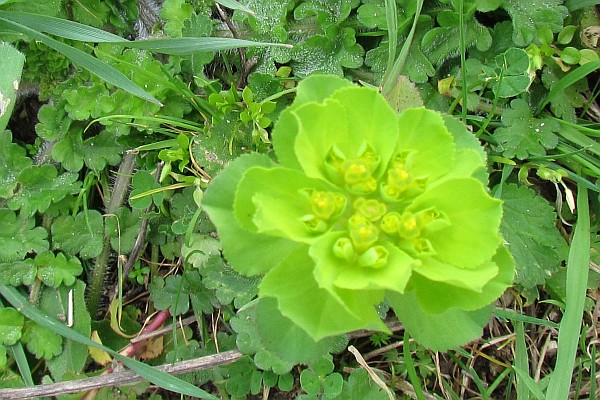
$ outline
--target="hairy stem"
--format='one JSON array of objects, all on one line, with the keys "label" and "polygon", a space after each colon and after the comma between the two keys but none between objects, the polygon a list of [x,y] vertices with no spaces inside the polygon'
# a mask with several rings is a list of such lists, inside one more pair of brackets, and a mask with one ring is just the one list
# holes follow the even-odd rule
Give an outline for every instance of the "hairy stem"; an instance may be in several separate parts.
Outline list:
[{"label": "hairy stem", "polygon": [[[108,266],[108,262],[111,251],[110,237],[105,232],[103,248],[100,255],[96,258],[88,288],[88,298],[87,305],[90,315],[94,316],[97,314],[101,296],[103,291],[104,281]],[[110,215],[115,213],[118,208],[122,205],[126,198],[133,170],[135,164],[136,154],[132,153],[126,153],[123,158],[119,168],[113,189],[109,199],[107,199],[106,213]]]}]

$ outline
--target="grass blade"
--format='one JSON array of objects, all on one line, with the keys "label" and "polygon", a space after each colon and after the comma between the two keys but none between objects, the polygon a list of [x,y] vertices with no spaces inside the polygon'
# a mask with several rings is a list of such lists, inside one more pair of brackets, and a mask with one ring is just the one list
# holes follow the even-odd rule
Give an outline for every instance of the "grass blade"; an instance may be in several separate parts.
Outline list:
[{"label": "grass blade", "polygon": [[568,397],[580,334],[589,269],[590,255],[590,221],[587,189],[578,183],[577,207],[578,215],[567,263],[566,294],[566,307],[560,325],[558,337],[558,349],[555,369],[551,376],[546,396],[549,399],[567,399]]},{"label": "grass blade", "polygon": [[515,353],[514,368],[516,372],[516,383],[517,399],[522,400],[530,400],[530,391],[528,388],[528,380],[524,378],[524,374],[528,378],[530,378],[528,373],[529,369],[529,363],[523,323],[519,321],[514,325],[515,329],[516,337]]},{"label": "grass blade", "polygon": [[4,285],[0,285],[0,294],[14,307],[26,317],[62,336],[80,343],[106,351],[133,371],[150,382],[170,391],[203,399],[218,400],[216,397],[195,386],[176,377],[159,371],[148,365],[133,359],[124,356],[107,347],[97,343],[68,327],[63,323],[48,315],[33,306],[20,294],[16,288]]},{"label": "grass blade", "polygon": [[110,43],[127,47],[138,48],[170,55],[178,55],[191,54],[195,52],[211,52],[227,50],[243,47],[265,47],[269,46],[290,47],[288,44],[259,42],[230,38],[197,37],[164,38],[135,41],[129,41],[111,33],[75,22],[58,18],[23,12],[14,12],[0,11],[0,18],[30,29],[39,33],[46,33],[78,41],[98,43]]},{"label": "grass blade", "polygon": [[40,32],[5,18],[0,13],[0,21],[10,29],[21,33],[41,42],[69,58],[75,63],[109,83],[126,91],[131,94],[158,105],[162,105],[157,99],[145,91],[124,75],[119,71],[111,66],[80,50],[58,41]]},{"label": "grass blade", "polygon": [[416,12],[415,12],[413,24],[407,37],[393,66],[391,71],[386,71],[385,79],[382,83],[382,94],[385,95],[389,93],[392,89],[396,80],[403,70],[410,50],[422,8],[424,0],[417,0]]},{"label": "grass blade", "polygon": [[591,61],[575,69],[561,79],[555,84],[554,84],[544,100],[542,101],[537,110],[536,115],[540,113],[558,94],[562,94],[564,90],[568,87],[581,80],[591,73],[599,69],[600,69],[600,60],[594,60],[596,61]]},{"label": "grass blade", "polygon": [[216,0],[216,3],[218,3],[223,6],[224,6],[233,10],[238,10],[252,15],[256,14],[251,9],[245,6],[234,0]]},{"label": "grass blade", "polygon": [[388,75],[391,74],[396,58],[398,37],[397,12],[396,0],[385,0],[385,4],[386,18],[388,34],[388,58],[386,70],[383,82],[388,82]]}]

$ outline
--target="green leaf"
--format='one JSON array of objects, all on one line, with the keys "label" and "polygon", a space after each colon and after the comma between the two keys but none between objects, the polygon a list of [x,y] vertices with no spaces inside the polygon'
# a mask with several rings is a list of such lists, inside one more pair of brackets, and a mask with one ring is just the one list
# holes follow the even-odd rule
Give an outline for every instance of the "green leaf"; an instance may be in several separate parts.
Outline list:
[{"label": "green leaf", "polygon": [[304,76],[314,73],[334,74],[339,76],[343,76],[343,67],[348,68],[358,68],[363,64],[364,50],[360,44],[356,43],[355,32],[352,28],[343,28],[338,34],[332,37],[319,35],[310,37],[309,39],[295,46],[292,52],[294,60],[290,63],[297,75]]},{"label": "green leaf", "polygon": [[[312,272],[314,262],[308,255],[305,248],[300,247],[278,265],[266,274],[260,285],[260,296],[276,297],[280,312],[302,328],[315,340],[319,340],[328,336],[336,335],[359,329],[371,329],[388,331],[376,312],[374,306],[381,301],[381,296],[364,291],[340,290],[335,292],[335,296],[329,291],[320,288],[314,278]],[[319,304],[318,308],[313,306]]]},{"label": "green leaf", "polygon": [[[156,190],[161,188],[161,185],[157,183],[154,177],[146,170],[140,170],[133,175],[132,182],[133,189],[130,194],[130,198],[129,202],[132,207],[138,209],[142,208],[145,209],[153,203],[158,206],[161,204],[165,197],[165,192],[161,190]],[[132,198],[136,196],[141,196],[137,198]]]},{"label": "green leaf", "polygon": [[139,233],[142,222],[142,217],[141,213],[134,209],[133,211],[126,207],[121,207],[112,215],[107,215],[105,221],[105,232],[110,238],[112,248],[120,254],[127,254],[131,252]]},{"label": "green leaf", "polygon": [[0,284],[9,285],[17,287],[21,285],[31,285],[34,283],[37,271],[33,261],[33,259],[26,259],[21,261],[13,261],[6,263],[0,263]]},{"label": "green leaf", "polygon": [[155,277],[151,284],[149,285],[150,293],[150,297],[153,302],[155,307],[159,310],[165,310],[169,309],[172,315],[174,316],[186,313],[189,309],[189,296],[185,289],[184,278],[180,275],[171,275],[166,278],[166,280],[161,277]]},{"label": "green leaf", "polygon": [[25,321],[22,315],[14,308],[6,307],[1,309],[0,310],[0,344],[9,346],[15,344],[22,337],[22,329]]},{"label": "green leaf", "polygon": [[0,59],[3,73],[0,76],[0,134],[2,134],[7,125],[12,113],[16,100],[16,96],[24,63],[25,56],[8,43],[0,42]]},{"label": "green leaf", "polygon": [[57,288],[63,284],[66,286],[70,286],[75,282],[75,278],[80,275],[83,271],[81,263],[76,257],[69,256],[68,258],[63,253],[59,253],[55,256],[53,252],[47,251],[37,255],[35,258],[34,264],[37,268],[37,272],[38,276],[43,283],[50,287]]},{"label": "green leaf", "polygon": [[[437,21],[440,26],[429,30],[423,37],[421,43],[421,47],[433,64],[439,66],[445,60],[454,55],[459,54],[460,50],[460,41],[455,39],[460,35],[460,21],[458,12],[449,10],[443,10],[438,14]],[[492,38],[489,29],[480,23],[474,18],[469,18],[465,20],[464,32],[466,48],[474,47],[481,52],[489,49],[492,43]]]},{"label": "green leaf", "polygon": [[17,217],[13,211],[5,209],[0,209],[0,224],[3,228],[0,234],[3,243],[0,247],[0,261],[4,262],[21,261],[29,252],[41,252],[48,249],[47,232],[43,227],[35,227],[35,220],[26,217],[21,214]]},{"label": "green leaf", "polygon": [[69,216],[63,216],[56,219],[52,225],[53,249],[62,249],[67,253],[73,255],[79,254],[82,258],[87,259],[96,257],[100,254],[103,244],[104,228],[102,215],[96,210],[79,212],[75,217]]},{"label": "green leaf", "polygon": [[357,368],[352,372],[343,385],[342,391],[336,399],[339,400],[363,400],[367,399],[372,400],[388,400],[389,398],[385,391],[384,391],[377,385],[373,384],[366,370],[361,368]]},{"label": "green leaf", "polygon": [[481,336],[484,326],[488,321],[492,312],[492,307],[488,306],[476,311],[467,312],[456,308],[451,308],[441,313],[429,313],[423,310],[414,292],[408,292],[404,294],[399,294],[391,291],[387,296],[388,301],[405,328],[415,340],[425,347],[435,351],[444,351],[461,346]]},{"label": "green leaf", "polygon": [[283,316],[279,310],[275,299],[266,297],[261,299],[256,307],[256,321],[258,334],[261,343],[265,349],[274,353],[284,360],[294,364],[307,363],[313,362],[327,353],[332,346],[336,338],[329,338],[316,341],[311,338],[305,331],[293,323],[290,319]]},{"label": "green leaf", "polygon": [[513,40],[516,45],[524,47],[531,43],[537,36],[537,32],[544,27],[548,27],[554,32],[559,32],[563,26],[563,19],[567,16],[568,12],[567,8],[562,5],[562,0],[533,0],[525,2],[518,0],[503,0],[502,7],[507,11],[511,18],[514,27],[513,36]]},{"label": "green leaf", "polygon": [[237,273],[224,263],[220,255],[211,257],[202,269],[200,270],[203,277],[203,284],[206,288],[215,290],[216,296],[220,304],[229,304],[233,302],[234,307],[240,308],[251,301],[258,294],[258,278],[250,278],[242,276]]},{"label": "green leaf", "polygon": [[48,328],[38,324],[33,321],[25,321],[23,336],[21,340],[26,345],[27,349],[39,359],[43,358],[47,360],[52,358],[62,352],[62,337]]},{"label": "green leaf", "polygon": [[[40,301],[40,309],[51,315],[68,315],[69,294],[72,290],[73,323],[72,329],[84,336],[89,337],[91,333],[91,319],[86,307],[85,296],[85,285],[81,280],[77,280],[74,285],[68,288],[63,285],[57,289],[52,289],[48,288],[43,291]],[[45,362],[55,380],[62,380],[65,374],[80,374],[87,363],[88,355],[88,346],[66,337],[61,354]]]},{"label": "green leaf", "polygon": [[18,183],[17,179],[20,171],[30,166],[32,162],[30,158],[26,156],[26,150],[22,147],[12,142],[12,136],[10,131],[4,131],[0,130],[0,165],[4,166],[0,170],[0,198],[11,198]]},{"label": "green leaf", "polygon": [[510,184],[502,187],[502,196],[504,213],[501,228],[502,233],[506,240],[509,249],[516,261],[516,270],[515,283],[525,288],[530,288],[544,283],[560,266],[562,261],[566,259],[568,248],[564,239],[556,228],[556,214],[553,207],[543,198],[527,187]]},{"label": "green leaf", "polygon": [[[266,156],[257,154],[253,154],[240,157],[221,173],[213,179],[205,192],[203,199],[203,207],[217,228],[223,248],[224,255],[231,265],[235,266],[236,270],[244,275],[254,275],[272,269],[273,260],[279,260],[284,257],[298,245],[286,239],[250,232],[243,228],[231,209],[235,196],[235,192],[240,179],[245,171],[252,166],[262,165],[267,167],[273,165],[272,161]],[[238,240],[243,236],[246,240]]]},{"label": "green leaf", "polygon": [[48,328],[58,333],[63,337],[74,340],[87,346],[91,346],[108,352],[114,357],[125,364],[129,368],[147,380],[168,390],[204,399],[217,400],[217,398],[199,388],[184,381],[174,376],[161,372],[150,366],[133,359],[124,356],[105,346],[99,344],[91,340],[87,337],[69,328],[64,324],[33,306],[14,288],[5,286],[0,286],[0,294],[10,303],[20,309],[23,314],[35,322]]},{"label": "green leaf", "polygon": [[535,156],[542,156],[546,154],[546,149],[553,149],[558,143],[558,137],[555,133],[561,128],[556,120],[549,118],[534,118],[531,109],[526,101],[521,99],[514,99],[510,105],[510,109],[505,110],[501,117],[503,126],[495,130],[493,137],[497,142],[504,157],[511,158],[516,157],[521,160],[528,158],[530,155]]},{"label": "green leaf", "polygon": [[106,22],[110,13],[110,10],[106,3],[92,0],[78,0],[70,4],[74,19],[83,24],[96,27],[102,27]]},{"label": "green leaf", "polygon": [[78,176],[73,173],[66,173],[59,175],[55,167],[52,165],[45,164],[40,166],[34,165],[24,168],[20,173],[18,179],[20,186],[14,196],[8,200],[9,207],[14,210],[20,210],[21,215],[32,216],[37,212],[45,212],[52,203],[56,203],[63,199],[68,194],[76,193],[81,184],[77,182]]}]

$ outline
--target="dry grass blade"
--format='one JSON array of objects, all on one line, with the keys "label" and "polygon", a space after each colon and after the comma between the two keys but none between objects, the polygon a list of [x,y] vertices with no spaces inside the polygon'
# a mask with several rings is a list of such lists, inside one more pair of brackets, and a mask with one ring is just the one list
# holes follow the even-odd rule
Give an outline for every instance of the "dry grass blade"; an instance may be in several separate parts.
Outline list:
[{"label": "dry grass blade", "polygon": [[367,372],[373,381],[385,391],[388,395],[391,400],[396,400],[394,395],[383,381],[368,365],[360,353],[355,347],[351,345],[348,349],[355,357],[357,361]]}]

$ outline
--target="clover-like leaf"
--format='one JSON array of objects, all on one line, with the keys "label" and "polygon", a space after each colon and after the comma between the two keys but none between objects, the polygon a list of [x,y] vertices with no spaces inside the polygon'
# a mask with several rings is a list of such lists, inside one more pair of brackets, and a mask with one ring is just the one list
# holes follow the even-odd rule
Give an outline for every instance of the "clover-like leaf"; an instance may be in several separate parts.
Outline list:
[{"label": "clover-like leaf", "polygon": [[84,259],[94,258],[100,254],[103,245],[104,227],[102,216],[98,211],[92,210],[79,212],[75,217],[69,215],[60,217],[52,224],[53,246],[54,249],[62,249],[67,253],[73,255],[79,254]]},{"label": "clover-like leaf", "polygon": [[526,101],[521,99],[511,100],[510,109],[505,110],[501,117],[503,126],[495,130],[493,136],[497,141],[504,157],[511,158],[517,157],[522,160],[531,155],[536,156],[542,156],[546,154],[546,149],[553,149],[558,143],[558,137],[556,134],[560,128],[559,123],[551,118],[534,118],[531,109]]},{"label": "clover-like leaf", "polygon": [[24,330],[22,338],[22,342],[26,345],[27,349],[39,359],[43,358],[47,361],[62,352],[62,337],[45,326],[40,325],[33,321],[25,321]]},{"label": "clover-like leaf", "polygon": [[515,283],[527,289],[544,283],[560,266],[562,261],[566,259],[568,251],[568,246],[556,227],[556,214],[553,207],[543,198],[527,187],[510,184],[502,187],[502,195],[504,212],[501,229],[508,246],[516,261],[516,270]]},{"label": "clover-like leaf", "polygon": [[0,262],[20,261],[30,252],[41,252],[48,249],[47,232],[43,227],[35,227],[35,220],[21,215],[17,216],[13,211],[6,209],[0,209],[0,224],[4,227],[0,235],[3,244],[0,247]]},{"label": "clover-like leaf", "polygon": [[67,195],[76,192],[82,183],[77,182],[78,176],[73,173],[64,173],[60,175],[53,165],[45,164],[39,166],[33,165],[23,169],[20,173],[18,179],[19,187],[14,196],[8,200],[9,207],[14,210],[20,210],[21,214],[28,216],[32,216],[37,212],[43,212],[47,210],[50,204],[59,202]]},{"label": "clover-like leaf", "polygon": [[41,281],[48,286],[55,288],[57,288],[63,284],[66,286],[70,286],[75,282],[75,278],[80,275],[83,271],[81,263],[76,257],[70,256],[66,256],[62,253],[58,253],[55,257],[54,253],[47,251],[37,255],[33,264],[37,267],[37,274]]},{"label": "clover-like leaf", "polygon": [[23,315],[13,308],[9,307],[0,309],[0,344],[7,346],[14,345],[22,337],[22,329],[25,321]]},{"label": "clover-like leaf", "polygon": [[10,131],[0,131],[0,164],[2,167],[0,170],[0,198],[10,198],[13,194],[18,182],[16,181],[21,170],[30,166],[32,162],[31,159],[26,156],[26,150],[22,147],[12,142],[12,136]]}]

